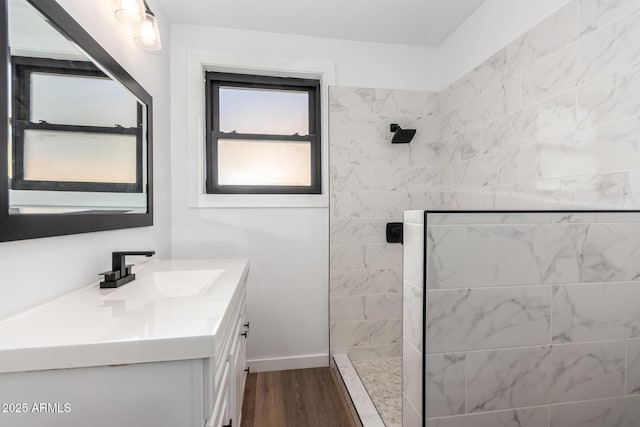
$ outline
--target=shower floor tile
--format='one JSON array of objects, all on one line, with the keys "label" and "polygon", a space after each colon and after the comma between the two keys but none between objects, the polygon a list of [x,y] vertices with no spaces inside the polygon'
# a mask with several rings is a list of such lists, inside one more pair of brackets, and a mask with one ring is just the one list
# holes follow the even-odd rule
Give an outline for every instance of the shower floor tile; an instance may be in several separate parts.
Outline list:
[{"label": "shower floor tile", "polygon": [[402,358],[385,359],[356,360],[352,362],[360,378],[371,398],[375,406],[387,427],[400,427],[402,422]]}]

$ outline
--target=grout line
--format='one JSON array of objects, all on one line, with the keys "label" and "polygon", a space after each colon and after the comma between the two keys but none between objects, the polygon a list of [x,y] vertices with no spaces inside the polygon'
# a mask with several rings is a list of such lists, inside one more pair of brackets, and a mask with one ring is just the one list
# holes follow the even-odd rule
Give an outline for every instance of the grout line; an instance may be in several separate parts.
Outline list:
[{"label": "grout line", "polygon": [[405,400],[414,411],[420,418],[425,418],[424,416],[420,414],[420,411],[418,411],[408,397],[404,391],[403,391],[402,395],[403,399],[403,403],[404,405]]},{"label": "grout line", "polygon": [[476,291],[489,290],[493,291],[498,290],[507,290],[511,289],[515,290],[528,289],[543,289],[546,287],[558,286],[560,285],[546,284],[514,284],[510,285],[504,285],[484,286],[480,285],[460,287],[444,288],[429,288],[427,292],[434,293],[441,293],[467,291]]},{"label": "grout line", "polygon": [[628,380],[629,372],[628,368],[629,350],[629,340],[625,340],[625,351],[624,372],[624,384],[623,395],[627,393],[628,387]]},{"label": "grout line", "polygon": [[428,419],[431,420],[444,420],[456,418],[466,418],[478,415],[493,414],[508,413],[516,411],[538,409],[550,409],[557,407],[570,406],[578,404],[594,403],[598,403],[610,401],[621,400],[640,399],[640,395],[636,394],[630,394],[628,395],[622,395],[600,398],[587,399],[562,402],[557,402],[539,405],[523,406],[501,409],[491,410],[454,415],[434,417]]},{"label": "grout line", "polygon": [[[403,336],[402,338],[403,342],[400,344],[404,344],[405,341],[409,346],[410,346],[418,353],[423,356],[423,352],[416,347],[406,336]],[[432,354],[428,354],[424,356],[428,356]],[[449,354],[447,353],[441,353],[444,354]]]},{"label": "grout line", "polygon": [[469,258],[470,260],[469,253],[469,228],[468,226],[464,226],[464,242],[465,246],[464,251],[464,260],[465,266],[464,264],[465,271],[464,278],[464,282],[467,287],[469,286]]},{"label": "grout line", "polygon": [[582,5],[582,1],[574,0],[577,4],[576,3],[577,14],[576,19],[577,31],[577,35],[576,42],[580,42],[583,37],[581,33],[581,17]]},{"label": "grout line", "polygon": [[465,353],[464,364],[464,379],[465,383],[464,384],[464,413],[466,414],[468,411],[468,379],[467,358]]},{"label": "grout line", "polygon": [[552,346],[553,344],[553,315],[554,305],[553,301],[554,291],[554,287],[550,285],[549,293],[550,291],[550,298],[549,303],[550,311],[549,332],[549,342]]},{"label": "grout line", "polygon": [[488,286],[478,285],[462,287],[440,288],[429,288],[427,292],[439,293],[461,291],[473,291],[492,290],[533,288],[556,287],[565,287],[572,288],[576,287],[603,286],[611,286],[615,287],[628,286],[636,286],[640,285],[640,280],[633,281],[627,280],[622,281],[604,282],[585,282],[551,283],[547,284],[543,283],[533,284],[511,284]]},{"label": "grout line", "polygon": [[630,17],[640,11],[640,8],[635,8],[625,14],[619,16],[613,19],[608,23],[603,26],[597,27],[593,31],[589,33],[584,35],[580,34],[580,29],[581,5],[579,2],[578,6],[579,34],[579,39],[586,39],[591,37],[608,28],[617,24],[621,21]]},{"label": "grout line", "polygon": [[600,344],[604,345],[607,344],[620,344],[629,341],[636,341],[640,342],[640,338],[636,339],[622,338],[624,339],[614,339],[591,341],[586,341],[566,343],[557,343],[545,344],[529,345],[500,347],[495,347],[484,349],[455,349],[444,351],[432,352],[426,353],[426,356],[431,356],[447,354],[470,354],[496,352],[505,352],[523,350],[534,350],[544,348],[553,347],[586,346]]}]

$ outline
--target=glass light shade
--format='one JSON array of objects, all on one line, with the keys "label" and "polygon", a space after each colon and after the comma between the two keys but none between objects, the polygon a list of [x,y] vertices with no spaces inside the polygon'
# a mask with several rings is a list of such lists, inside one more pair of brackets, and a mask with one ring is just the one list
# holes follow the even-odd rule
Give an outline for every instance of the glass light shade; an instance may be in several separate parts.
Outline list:
[{"label": "glass light shade", "polygon": [[145,15],[145,9],[144,5],[143,0],[118,0],[119,6],[115,13],[117,19],[124,23],[130,24],[134,24],[138,23],[142,20]]},{"label": "glass light shade", "polygon": [[162,49],[160,34],[157,21],[153,13],[147,11],[144,19],[139,23],[134,40],[138,44],[144,49],[150,51],[157,51]]}]

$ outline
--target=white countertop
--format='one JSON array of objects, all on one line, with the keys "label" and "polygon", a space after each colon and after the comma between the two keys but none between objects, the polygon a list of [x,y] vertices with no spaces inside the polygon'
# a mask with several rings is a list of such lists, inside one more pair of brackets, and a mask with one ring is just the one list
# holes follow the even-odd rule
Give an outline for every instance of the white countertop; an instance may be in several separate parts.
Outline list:
[{"label": "white countertop", "polygon": [[[152,260],[134,269],[137,279],[117,289],[100,289],[97,282],[30,310],[0,322],[0,373],[180,360],[212,357],[216,350],[216,336],[222,319],[226,315],[240,283],[248,271],[247,259],[214,259],[210,260]],[[215,281],[198,295],[165,298],[136,286],[145,283],[155,272],[202,272],[208,270],[218,270]]]}]

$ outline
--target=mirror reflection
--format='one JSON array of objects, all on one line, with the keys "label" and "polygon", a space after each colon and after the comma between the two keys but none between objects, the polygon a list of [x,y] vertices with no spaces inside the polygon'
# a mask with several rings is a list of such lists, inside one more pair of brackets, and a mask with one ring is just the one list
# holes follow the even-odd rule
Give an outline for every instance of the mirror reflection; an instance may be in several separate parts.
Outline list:
[{"label": "mirror reflection", "polygon": [[9,0],[9,20],[10,80],[8,157],[10,214],[64,213],[147,213],[146,174],[146,106],[134,95],[60,32],[25,0]]}]

